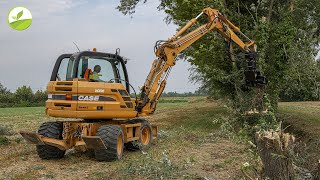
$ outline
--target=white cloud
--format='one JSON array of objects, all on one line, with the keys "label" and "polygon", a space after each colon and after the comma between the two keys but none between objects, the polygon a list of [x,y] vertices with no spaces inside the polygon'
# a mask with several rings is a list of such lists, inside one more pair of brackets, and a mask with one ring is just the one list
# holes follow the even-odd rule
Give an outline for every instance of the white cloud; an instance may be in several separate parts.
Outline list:
[{"label": "white cloud", "polygon": [[39,17],[40,18],[44,15],[56,13],[63,13],[69,9],[74,8],[78,6],[84,5],[89,2],[85,0],[44,0],[46,1],[40,0],[33,0],[31,1],[30,2],[30,6],[32,6],[34,11]]}]

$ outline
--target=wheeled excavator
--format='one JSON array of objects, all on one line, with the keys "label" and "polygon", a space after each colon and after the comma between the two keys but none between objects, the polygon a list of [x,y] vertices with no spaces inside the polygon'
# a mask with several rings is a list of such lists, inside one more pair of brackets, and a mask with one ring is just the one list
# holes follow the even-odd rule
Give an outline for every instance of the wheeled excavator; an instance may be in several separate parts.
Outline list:
[{"label": "wheeled excavator", "polygon": [[[147,150],[157,136],[158,128],[142,118],[151,115],[155,112],[158,101],[165,88],[167,79],[172,68],[175,64],[177,55],[203,36],[213,30],[221,34],[226,41],[235,43],[246,55],[246,67],[244,77],[247,85],[260,88],[266,85],[266,78],[256,69],[257,55],[256,43],[250,39],[217,10],[207,7],[199,15],[191,20],[171,38],[165,41],[157,41],[155,48],[156,58],[142,88],[140,97],[130,97],[130,84],[125,61],[119,54],[119,50],[116,54],[93,51],[85,51],[61,55],[57,60],[53,69],[51,77],[47,87],[48,95],[45,112],[48,116],[57,118],[56,122],[46,122],[41,125],[37,132],[19,131],[26,141],[35,145],[38,154],[41,159],[52,159],[63,158],[66,151],[73,148],[83,152],[93,152],[97,161],[111,161],[123,158],[123,148],[130,150]],[[195,24],[198,18],[204,14],[207,19],[205,23],[196,29],[188,33],[191,26]],[[69,118],[64,120],[60,118]]]}]

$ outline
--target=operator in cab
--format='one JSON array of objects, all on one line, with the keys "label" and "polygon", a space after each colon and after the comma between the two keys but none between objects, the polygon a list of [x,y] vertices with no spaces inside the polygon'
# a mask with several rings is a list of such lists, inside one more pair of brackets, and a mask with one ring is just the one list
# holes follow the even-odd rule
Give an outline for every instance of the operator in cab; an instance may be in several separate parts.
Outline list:
[{"label": "operator in cab", "polygon": [[96,81],[97,82],[103,82],[105,81],[101,80],[99,76],[101,76],[101,74],[99,74],[101,71],[101,66],[99,65],[95,65],[94,68],[94,70],[92,74],[92,80]]}]

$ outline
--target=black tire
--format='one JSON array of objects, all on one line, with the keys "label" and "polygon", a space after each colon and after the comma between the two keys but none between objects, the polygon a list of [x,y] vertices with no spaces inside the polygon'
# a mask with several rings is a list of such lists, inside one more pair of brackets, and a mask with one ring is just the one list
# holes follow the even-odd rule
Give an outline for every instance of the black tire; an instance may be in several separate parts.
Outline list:
[{"label": "black tire", "polygon": [[[145,151],[149,149],[151,147],[152,143],[153,136],[152,135],[152,128],[150,124],[147,120],[141,119],[133,119],[128,121],[128,123],[132,124],[141,123],[140,132],[140,136],[138,141],[134,141],[126,143],[125,146],[127,150],[132,151],[142,150]],[[148,130],[150,135],[148,143],[145,144],[141,143],[142,139],[142,131],[144,128],[148,128],[146,129]],[[134,134],[136,133],[134,132],[133,132]]]},{"label": "black tire", "polygon": [[[95,158],[99,161],[112,161],[120,159],[124,158],[123,157],[124,137],[122,130],[119,126],[108,125],[104,125],[99,128],[96,134],[98,136],[101,138],[107,148],[108,149],[96,150],[95,151]],[[121,146],[119,149],[118,144],[118,139],[121,134],[122,140]]]},{"label": "black tire", "polygon": [[[38,135],[39,134],[49,138],[60,139],[62,139],[63,123],[61,122],[46,122],[41,125],[38,131]],[[49,145],[37,145],[36,148],[38,155],[41,159],[59,159],[64,157],[65,153],[65,151],[59,149],[59,148]]]}]

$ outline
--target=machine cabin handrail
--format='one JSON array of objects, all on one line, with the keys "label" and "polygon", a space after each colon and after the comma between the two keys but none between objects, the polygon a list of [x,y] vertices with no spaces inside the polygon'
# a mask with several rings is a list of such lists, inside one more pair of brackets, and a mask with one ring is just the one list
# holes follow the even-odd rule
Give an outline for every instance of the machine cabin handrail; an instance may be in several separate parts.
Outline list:
[{"label": "machine cabin handrail", "polygon": [[[178,54],[184,50],[200,38],[209,32],[214,29],[218,32],[230,42],[233,42],[238,45],[241,50],[245,52],[256,52],[256,45],[254,41],[250,39],[240,31],[240,29],[233,24],[217,10],[216,10],[209,7],[204,9],[199,15],[188,22],[184,27],[168,40],[156,45],[155,53],[158,58],[153,61],[152,67],[150,71],[142,88],[141,96],[137,108],[140,116],[151,114],[155,111],[157,102],[161,95],[166,85],[166,80],[168,77],[172,67],[175,65],[175,58]],[[185,32],[193,25],[195,24],[197,20],[204,13],[207,17],[207,23],[199,27],[193,31],[183,36],[181,35]],[[242,41],[236,33],[238,33],[245,38],[247,42]]]}]

